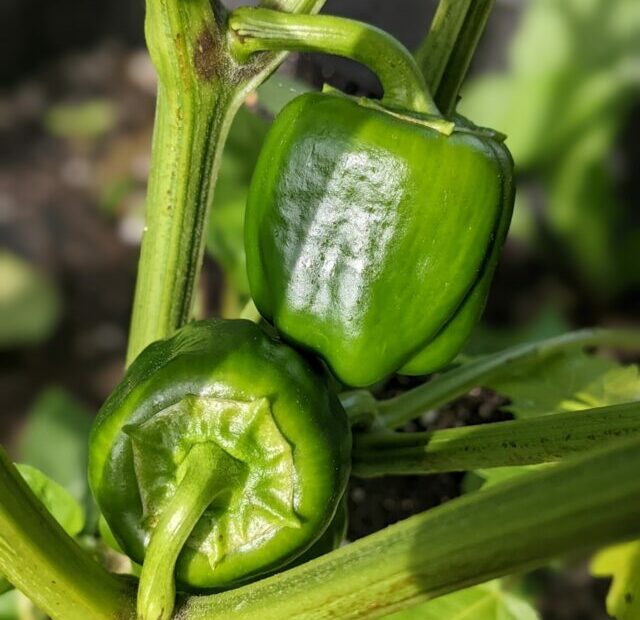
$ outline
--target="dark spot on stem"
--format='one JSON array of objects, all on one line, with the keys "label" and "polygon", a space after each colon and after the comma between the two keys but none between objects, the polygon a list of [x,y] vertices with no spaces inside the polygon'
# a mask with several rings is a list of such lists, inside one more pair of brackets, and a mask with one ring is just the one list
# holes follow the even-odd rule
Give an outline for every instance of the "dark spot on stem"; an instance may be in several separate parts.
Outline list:
[{"label": "dark spot on stem", "polygon": [[220,53],[219,44],[211,31],[206,26],[197,39],[194,57],[194,64],[197,74],[203,81],[208,82],[214,79],[218,75],[218,70]]}]

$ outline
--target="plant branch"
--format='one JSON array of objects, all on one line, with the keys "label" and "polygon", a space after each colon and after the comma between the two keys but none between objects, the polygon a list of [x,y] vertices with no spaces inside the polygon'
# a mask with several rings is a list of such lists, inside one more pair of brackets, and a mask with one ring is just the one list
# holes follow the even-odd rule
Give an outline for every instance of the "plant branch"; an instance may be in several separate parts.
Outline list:
[{"label": "plant branch", "polygon": [[484,385],[511,371],[516,367],[543,360],[567,350],[595,346],[613,346],[623,348],[640,348],[640,331],[621,329],[584,329],[541,341],[516,346],[497,353],[479,357],[454,369],[436,376],[426,383],[393,398],[377,402],[365,393],[358,397],[360,391],[346,392],[340,396],[349,414],[349,406],[356,407],[357,416],[350,414],[360,421],[366,420],[368,407],[369,420],[375,428],[398,428],[427,411],[437,408],[466,393],[472,388]]},{"label": "plant branch", "polygon": [[0,570],[17,588],[23,592],[41,609],[55,620],[124,620],[135,616],[135,589],[132,584],[110,573],[94,560],[65,532],[31,491],[22,477],[0,447]]},{"label": "plant branch", "polygon": [[271,620],[286,618],[301,620],[376,618],[456,590],[503,575],[541,565],[564,553],[581,551],[640,536],[640,439],[634,439],[597,452],[461,498],[392,526],[299,567],[235,590],[203,597],[185,599],[177,616],[182,620],[252,619]]},{"label": "plant branch", "polygon": [[[284,54],[265,54],[247,66],[239,66],[228,50],[226,16],[220,3],[207,0],[148,0],[145,27],[148,47],[159,77],[158,99],[152,153],[152,160],[147,197],[145,231],[143,236],[127,355],[127,365],[151,342],[168,337],[191,318],[193,296],[199,277],[204,249],[204,233],[225,141],[233,118],[248,93],[260,84],[284,58]],[[268,4],[283,10],[317,12],[325,0],[279,0]]]},{"label": "plant branch", "polygon": [[555,413],[531,419],[502,422],[422,433],[368,433],[354,434],[353,475],[367,478],[394,474],[417,474],[422,475],[442,472],[463,471],[485,468],[528,465],[557,461],[598,448],[614,440],[640,435],[640,402],[579,411]]},{"label": "plant branch", "polygon": [[389,106],[417,112],[440,115],[427,89],[422,75],[412,56],[405,47],[387,33],[368,24],[344,18],[329,16],[294,15],[271,10],[242,7],[230,14],[229,23],[232,31],[235,35],[233,47],[238,57],[243,60],[260,51],[296,51],[317,52],[350,58],[367,66],[379,77],[384,91],[382,103]]},{"label": "plant branch", "polygon": [[416,60],[422,71],[428,86],[433,94],[437,104],[446,117],[454,113],[459,91],[479,42],[494,4],[494,0],[441,0],[429,32],[415,54]]}]

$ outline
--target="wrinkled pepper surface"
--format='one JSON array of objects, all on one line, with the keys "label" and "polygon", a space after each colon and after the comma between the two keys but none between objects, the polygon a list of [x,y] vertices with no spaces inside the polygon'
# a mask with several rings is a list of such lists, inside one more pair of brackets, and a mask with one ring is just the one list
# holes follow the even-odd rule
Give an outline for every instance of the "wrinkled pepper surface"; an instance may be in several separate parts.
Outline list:
[{"label": "wrinkled pepper surface", "polygon": [[269,132],[252,179],[245,220],[247,267],[252,296],[261,314],[275,325],[282,337],[321,356],[340,381],[351,386],[368,386],[395,372],[407,374],[426,374],[448,363],[464,345],[483,310],[497,260],[509,226],[514,199],[512,158],[498,135],[458,117],[451,135],[433,128],[429,116],[389,109],[342,95],[311,92],[294,99],[280,113]]},{"label": "wrinkled pepper surface", "polygon": [[[175,575],[179,584],[199,588],[220,588],[245,582],[285,565],[306,552],[329,529],[342,497],[350,467],[350,431],[346,416],[336,396],[327,387],[321,371],[288,346],[265,335],[259,327],[248,321],[211,320],[193,323],[179,330],[172,338],[152,344],[135,360],[122,383],[102,407],[91,434],[89,475],[92,491],[119,546],[135,561],[142,564],[155,528],[164,515],[180,515],[186,504],[201,504],[201,511],[177,559]],[[209,499],[196,499],[202,488],[192,492],[189,485],[213,476],[213,493]]]}]

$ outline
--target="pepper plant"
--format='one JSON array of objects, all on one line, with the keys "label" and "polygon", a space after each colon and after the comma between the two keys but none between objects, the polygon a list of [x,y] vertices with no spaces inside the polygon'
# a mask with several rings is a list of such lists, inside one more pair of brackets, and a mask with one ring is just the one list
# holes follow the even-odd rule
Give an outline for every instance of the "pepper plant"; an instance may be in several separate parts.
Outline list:
[{"label": "pepper plant", "polygon": [[[514,373],[591,346],[639,347],[640,334],[631,330],[585,330],[469,360],[457,357],[481,315],[510,220],[514,197],[512,160],[499,131],[479,127],[456,113],[457,94],[493,3],[488,0],[443,2],[416,59],[391,36],[364,23],[318,14],[322,0],[278,0],[231,11],[212,0],[147,0],[146,35],[159,82],[153,161],[125,377],[100,410],[89,441],[89,482],[100,511],[103,541],[131,558],[137,576],[112,574],[72,538],[79,526],[74,505],[39,474],[14,467],[0,451],[0,588],[18,587],[54,619],[356,618],[381,617],[494,578],[540,565],[557,556],[640,537],[640,405],[623,402],[480,426],[427,433],[399,432],[410,420],[480,385],[494,385]],[[243,100],[294,50],[342,55],[367,65],[379,76],[385,94],[380,101],[350,97],[330,89],[294,98],[275,120],[260,154],[249,193],[244,233],[252,301],[239,319],[192,321],[192,301],[202,259],[204,232],[228,129]],[[342,548],[346,521],[344,493],[349,475],[368,477],[539,465],[555,465],[446,503]],[[436,377],[387,400],[377,400],[369,387],[393,374],[432,374]]]}]

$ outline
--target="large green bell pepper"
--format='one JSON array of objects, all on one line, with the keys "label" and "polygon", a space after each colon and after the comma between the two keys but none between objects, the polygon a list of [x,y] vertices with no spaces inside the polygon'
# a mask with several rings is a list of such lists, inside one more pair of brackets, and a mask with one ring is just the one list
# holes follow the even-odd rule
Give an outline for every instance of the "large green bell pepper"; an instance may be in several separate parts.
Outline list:
[{"label": "large green bell pepper", "polygon": [[254,173],[246,211],[245,234],[249,283],[256,306],[287,340],[318,353],[342,382],[354,386],[367,386],[396,371],[414,375],[429,372],[445,364],[460,351],[482,311],[495,266],[510,220],[514,197],[512,187],[513,165],[508,151],[493,131],[479,129],[459,118],[450,134],[436,129],[431,115],[399,111],[346,97],[325,93],[301,95],[282,110],[269,132]]}]

